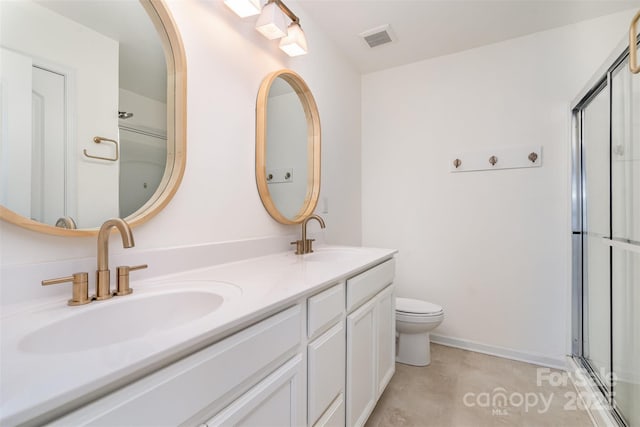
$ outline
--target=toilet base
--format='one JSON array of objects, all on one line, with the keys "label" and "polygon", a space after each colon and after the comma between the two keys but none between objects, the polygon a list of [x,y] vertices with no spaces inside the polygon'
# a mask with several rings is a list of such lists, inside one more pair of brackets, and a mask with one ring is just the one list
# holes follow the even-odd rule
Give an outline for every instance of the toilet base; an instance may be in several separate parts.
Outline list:
[{"label": "toilet base", "polygon": [[431,361],[430,352],[430,338],[429,333],[410,334],[398,333],[398,348],[396,356],[396,362],[414,366],[425,366],[429,365]]}]

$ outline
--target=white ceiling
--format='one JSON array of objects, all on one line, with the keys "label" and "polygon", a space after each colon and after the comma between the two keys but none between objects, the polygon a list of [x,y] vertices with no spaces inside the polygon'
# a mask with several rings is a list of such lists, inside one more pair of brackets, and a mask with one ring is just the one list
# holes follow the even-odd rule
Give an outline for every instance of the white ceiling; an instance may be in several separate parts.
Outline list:
[{"label": "white ceiling", "polygon": [[[299,8],[316,23],[319,28],[326,33],[363,74],[465,50],[634,8],[640,9],[640,0],[505,0],[499,1],[467,0],[299,0],[292,4],[292,10]],[[396,38],[395,42],[370,49],[359,35],[365,31],[389,23]],[[313,50],[313,40],[309,39],[309,49]],[[620,29],[622,37],[626,29]],[[300,22],[304,29],[304,19]]]}]

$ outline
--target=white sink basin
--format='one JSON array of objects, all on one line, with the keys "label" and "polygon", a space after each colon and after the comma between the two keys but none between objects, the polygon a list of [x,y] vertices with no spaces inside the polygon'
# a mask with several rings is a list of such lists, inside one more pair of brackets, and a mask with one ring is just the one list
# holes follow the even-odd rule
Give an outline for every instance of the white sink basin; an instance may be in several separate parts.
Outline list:
[{"label": "white sink basin", "polygon": [[355,248],[320,248],[309,254],[302,255],[302,259],[305,261],[320,262],[337,262],[346,260],[361,252]]},{"label": "white sink basin", "polygon": [[208,282],[210,286],[187,289],[177,287],[159,292],[142,292],[123,297],[115,297],[107,301],[93,302],[83,307],[68,307],[69,311],[78,310],[66,317],[35,330],[22,338],[18,344],[20,350],[32,353],[65,353],[81,351],[102,347],[130,340],[143,338],[150,335],[188,324],[214,312],[222,306],[232,285]]}]

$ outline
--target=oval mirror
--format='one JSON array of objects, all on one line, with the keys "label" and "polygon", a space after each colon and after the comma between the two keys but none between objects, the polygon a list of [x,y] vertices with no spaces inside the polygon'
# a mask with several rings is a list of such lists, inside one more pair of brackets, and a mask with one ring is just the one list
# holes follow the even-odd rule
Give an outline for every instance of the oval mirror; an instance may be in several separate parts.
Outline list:
[{"label": "oval mirror", "polygon": [[320,159],[321,139],[319,114],[314,98],[308,86],[300,76],[291,70],[280,70],[267,76],[262,83],[257,97],[256,146],[256,180],[261,199],[266,209],[273,218],[282,224],[296,224],[301,222],[315,210],[320,192]]},{"label": "oval mirror", "polygon": [[186,141],[186,62],[182,42],[166,5],[158,0],[87,1],[67,0],[36,0],[15,2],[0,2],[1,94],[0,115],[2,119],[0,158],[2,173],[0,185],[0,218],[23,227],[51,234],[78,236],[95,234],[99,226],[108,218],[121,217],[134,226],[146,221],[163,208],[174,195],[184,173]]}]

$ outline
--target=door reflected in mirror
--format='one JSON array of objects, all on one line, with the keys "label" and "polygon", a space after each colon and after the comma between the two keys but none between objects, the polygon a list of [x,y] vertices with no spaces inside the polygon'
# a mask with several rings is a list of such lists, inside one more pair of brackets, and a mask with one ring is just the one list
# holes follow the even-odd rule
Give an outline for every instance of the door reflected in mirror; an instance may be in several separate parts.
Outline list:
[{"label": "door reflected in mirror", "polygon": [[282,223],[289,224],[299,223],[312,213],[317,203],[320,187],[320,125],[317,107],[309,88],[299,75],[289,70],[282,70],[267,76],[263,82],[258,95],[256,153],[256,178],[260,195],[266,209],[273,218]]},{"label": "door reflected in mirror", "polygon": [[[166,24],[168,15],[162,2],[97,0],[93,1],[60,0],[26,1],[0,3],[2,97],[1,168],[0,201],[3,217],[18,215],[45,225],[69,224],[60,218],[71,218],[79,229],[94,229],[108,218],[121,217],[133,222],[161,196],[174,170],[181,174],[182,167],[174,168],[176,147],[175,100],[184,98],[176,92],[176,56],[183,54],[175,29],[160,34],[155,26]],[[176,49],[165,56],[166,46]]]}]

